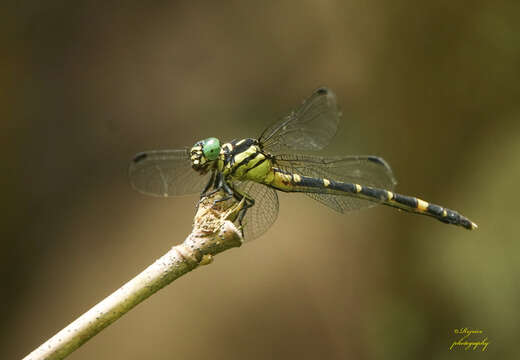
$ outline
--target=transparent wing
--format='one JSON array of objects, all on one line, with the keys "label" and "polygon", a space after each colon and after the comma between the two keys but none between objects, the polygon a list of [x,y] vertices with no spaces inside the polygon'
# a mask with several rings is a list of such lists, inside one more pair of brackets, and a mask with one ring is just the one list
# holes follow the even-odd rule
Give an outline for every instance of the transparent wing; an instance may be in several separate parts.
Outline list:
[{"label": "transparent wing", "polygon": [[247,212],[242,222],[244,234],[244,240],[249,241],[254,239],[265,233],[274,223],[278,215],[279,204],[276,191],[262,184],[251,181],[234,181],[233,186],[235,190],[255,200],[255,204],[247,210]]},{"label": "transparent wing", "polygon": [[336,97],[332,91],[326,88],[318,88],[313,93],[298,109],[265,130],[259,140],[265,150],[272,153],[277,153],[282,151],[303,150],[320,150],[325,147],[336,133],[340,116],[336,101]]},{"label": "transparent wing", "polygon": [[148,195],[165,197],[197,193],[200,193],[209,180],[209,174],[201,175],[192,169],[188,149],[181,150],[161,150],[149,151],[137,154],[129,166],[129,175],[130,181],[133,187],[140,192]]},{"label": "transparent wing", "polygon": [[[393,190],[397,182],[394,177],[391,169],[387,163],[381,158],[373,156],[360,156],[326,157],[286,154],[288,155],[276,155],[275,160],[276,166],[288,172],[295,173],[304,176],[338,181],[385,189],[389,190]],[[338,212],[343,213],[348,211],[371,207],[378,203],[345,195],[331,194],[331,190],[325,188],[319,189],[301,189],[305,194]]]}]

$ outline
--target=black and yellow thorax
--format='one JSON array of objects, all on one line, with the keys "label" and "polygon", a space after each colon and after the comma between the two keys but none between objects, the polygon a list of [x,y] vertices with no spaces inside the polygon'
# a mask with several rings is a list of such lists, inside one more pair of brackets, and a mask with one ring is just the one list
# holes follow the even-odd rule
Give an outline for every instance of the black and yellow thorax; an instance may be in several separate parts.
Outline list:
[{"label": "black and yellow thorax", "polygon": [[271,173],[272,163],[271,157],[263,152],[259,144],[258,140],[250,138],[239,140],[235,140],[222,144],[218,162],[218,169],[224,176],[239,180],[250,180],[262,183],[265,183],[266,177]]}]

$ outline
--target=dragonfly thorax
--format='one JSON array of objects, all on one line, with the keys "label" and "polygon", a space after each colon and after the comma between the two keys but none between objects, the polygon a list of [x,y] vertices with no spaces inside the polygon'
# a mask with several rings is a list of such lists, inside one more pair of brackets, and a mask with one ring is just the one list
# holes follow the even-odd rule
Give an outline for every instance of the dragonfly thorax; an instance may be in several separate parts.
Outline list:
[{"label": "dragonfly thorax", "polygon": [[190,159],[192,163],[192,168],[197,171],[201,173],[205,173],[214,165],[216,160],[217,160],[221,150],[220,141],[216,138],[206,138],[208,139],[201,140],[194,144],[190,151]]}]

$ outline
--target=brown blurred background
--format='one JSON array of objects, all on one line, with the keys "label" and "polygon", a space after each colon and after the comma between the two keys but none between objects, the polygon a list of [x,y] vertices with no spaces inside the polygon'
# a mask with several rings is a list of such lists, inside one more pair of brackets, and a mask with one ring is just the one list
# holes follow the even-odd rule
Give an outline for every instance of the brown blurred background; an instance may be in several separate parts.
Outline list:
[{"label": "brown blurred background", "polygon": [[[137,151],[189,146],[202,137],[217,136],[224,140],[259,135],[263,128],[298,105],[315,88],[324,84],[335,90],[344,113],[339,133],[324,154],[376,154],[390,162],[399,181],[397,190],[458,210],[479,224],[479,231],[470,232],[423,217],[400,213],[386,207],[340,215],[303,196],[281,194],[279,219],[262,238],[218,256],[212,265],[194,271],[153,296],[72,354],[70,359],[404,359],[514,358],[518,349],[520,285],[518,213],[520,164],[519,106],[520,50],[519,1],[486,1],[316,1],[225,2],[105,2],[27,1],[5,6],[2,19],[5,50],[0,71],[3,80],[2,103],[2,256],[1,359],[21,358],[155,260],[189,233],[197,196],[160,200],[143,196],[130,189],[126,172],[128,162]],[[448,349],[456,337],[452,330],[463,327],[483,330],[490,343],[486,353]]]}]

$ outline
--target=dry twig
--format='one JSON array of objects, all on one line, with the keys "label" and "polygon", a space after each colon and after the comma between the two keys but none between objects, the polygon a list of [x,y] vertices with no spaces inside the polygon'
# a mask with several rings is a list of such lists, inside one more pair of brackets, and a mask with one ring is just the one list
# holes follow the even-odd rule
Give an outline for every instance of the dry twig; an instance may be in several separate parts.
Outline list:
[{"label": "dry twig", "polygon": [[244,205],[243,201],[239,202],[230,201],[214,203],[223,197],[222,192],[218,192],[201,200],[197,213],[194,219],[193,230],[183,243],[174,247],[142,272],[132,279],[59,332],[24,358],[24,360],[63,359],[87,341],[138,304],[176,279],[201,265],[209,264],[214,255],[231,248],[241,246],[243,239],[240,231],[233,222],[237,219],[238,212]]}]

